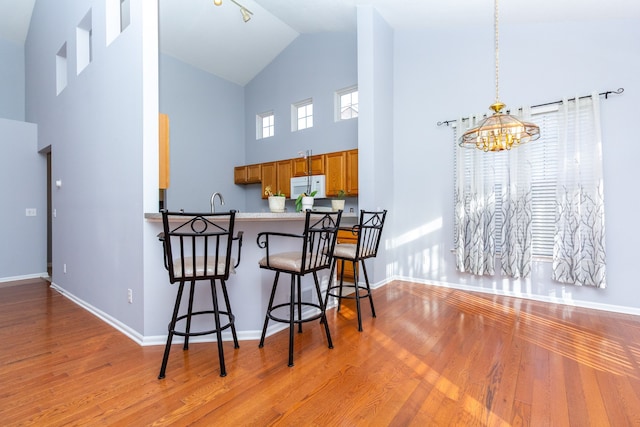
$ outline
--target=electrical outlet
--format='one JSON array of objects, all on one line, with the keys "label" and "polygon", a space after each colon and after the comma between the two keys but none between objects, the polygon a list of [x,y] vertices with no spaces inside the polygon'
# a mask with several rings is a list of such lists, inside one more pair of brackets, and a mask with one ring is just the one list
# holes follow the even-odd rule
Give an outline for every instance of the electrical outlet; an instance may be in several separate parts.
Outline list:
[{"label": "electrical outlet", "polygon": [[67,268],[66,264],[67,263],[63,264],[63,273],[66,274],[67,272]]},{"label": "electrical outlet", "polygon": [[26,216],[37,216],[37,209],[35,208],[26,208]]},{"label": "electrical outlet", "polygon": [[127,292],[128,303],[132,304],[133,300],[132,289],[128,289]]}]

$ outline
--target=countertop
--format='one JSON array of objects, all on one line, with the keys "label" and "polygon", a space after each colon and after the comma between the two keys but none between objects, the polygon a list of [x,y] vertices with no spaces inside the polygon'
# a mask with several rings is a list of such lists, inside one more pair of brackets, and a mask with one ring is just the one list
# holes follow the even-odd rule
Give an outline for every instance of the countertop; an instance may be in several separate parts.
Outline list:
[{"label": "countertop", "polygon": [[[306,215],[302,212],[286,212],[282,213],[264,212],[237,212],[235,216],[236,222],[251,221],[253,222],[258,221],[281,221],[286,220],[291,221],[304,220]],[[342,216],[341,222],[355,223],[359,217],[356,213],[344,212]],[[145,213],[144,216],[147,221],[162,221],[162,214],[158,212],[153,213]],[[316,212],[320,214],[324,212]]]}]

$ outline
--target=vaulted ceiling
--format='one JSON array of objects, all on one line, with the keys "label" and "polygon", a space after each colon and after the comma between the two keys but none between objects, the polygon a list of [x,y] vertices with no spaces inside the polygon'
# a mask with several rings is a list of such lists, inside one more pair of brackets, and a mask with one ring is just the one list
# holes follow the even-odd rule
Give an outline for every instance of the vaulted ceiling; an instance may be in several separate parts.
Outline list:
[{"label": "vaulted ceiling", "polygon": [[[281,52],[298,34],[331,31],[356,31],[356,10],[359,5],[373,5],[392,28],[401,29],[439,27],[453,27],[461,25],[492,25],[494,0],[238,0],[253,13],[252,19],[244,23],[238,7],[229,0],[223,0],[221,6],[215,6],[212,0],[158,0],[160,11],[160,51],[240,85],[246,84]],[[510,0],[500,2],[500,21],[512,23],[544,21],[576,21],[640,17],[640,0]],[[0,0],[0,37],[23,44],[26,37],[35,0]]]}]

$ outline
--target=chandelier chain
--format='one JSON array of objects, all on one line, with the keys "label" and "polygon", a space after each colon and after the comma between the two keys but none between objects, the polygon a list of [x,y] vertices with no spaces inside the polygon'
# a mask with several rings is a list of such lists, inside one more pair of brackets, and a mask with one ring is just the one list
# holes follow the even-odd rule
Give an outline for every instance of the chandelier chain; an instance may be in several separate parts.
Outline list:
[{"label": "chandelier chain", "polygon": [[495,0],[494,19],[494,31],[495,53],[495,102],[498,103],[499,101],[499,23],[498,19],[499,14],[498,5],[498,0]]}]

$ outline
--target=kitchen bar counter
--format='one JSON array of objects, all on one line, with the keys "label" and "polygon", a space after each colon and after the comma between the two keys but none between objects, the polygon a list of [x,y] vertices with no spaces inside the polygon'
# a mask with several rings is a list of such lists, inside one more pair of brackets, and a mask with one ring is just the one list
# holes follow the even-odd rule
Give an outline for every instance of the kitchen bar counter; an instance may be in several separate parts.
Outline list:
[{"label": "kitchen bar counter", "polygon": [[[265,231],[299,234],[303,233],[305,214],[292,212],[277,213],[265,212],[241,212],[236,214],[235,235],[239,231],[243,231],[243,240],[240,264],[227,283],[231,305],[235,316],[239,339],[244,340],[259,339],[275,273],[271,271],[260,268],[258,262],[265,254],[265,250],[258,247],[256,240],[259,233]],[[153,309],[149,311],[147,327],[145,331],[145,342],[158,344],[166,340],[166,329],[174,302],[177,286],[169,284],[167,272],[163,264],[162,244],[158,242],[154,250],[149,254],[148,275],[154,277],[149,282],[154,284],[146,291],[150,292]],[[143,215],[151,235],[155,236],[162,231],[162,214],[154,212]],[[206,286],[197,286],[195,299],[197,308],[201,310],[211,306],[211,293]],[[340,225],[344,227],[350,227],[358,221],[357,213],[343,213]],[[310,296],[314,294],[312,290],[313,282],[310,274],[302,279],[303,294]],[[329,269],[318,273],[323,293],[329,281]],[[270,322],[268,336],[285,327],[275,322]],[[271,249],[279,252],[295,249],[284,242]],[[286,300],[286,293],[279,290],[276,299],[280,301]],[[232,251],[234,258],[238,252],[235,245]],[[289,281],[288,276],[284,275],[279,280]],[[230,338],[226,332],[222,334],[225,340]],[[209,340],[214,337],[205,336],[201,339]],[[282,286],[286,291],[289,286]]]}]

